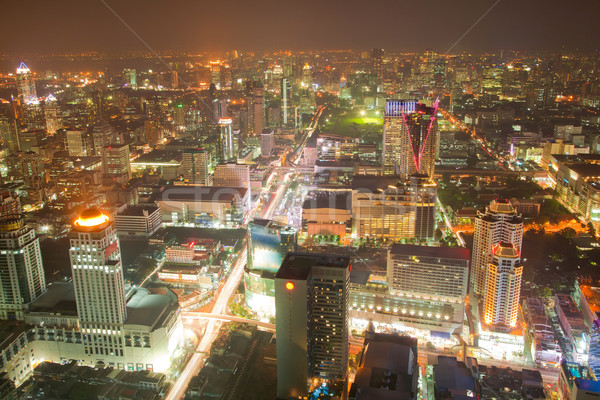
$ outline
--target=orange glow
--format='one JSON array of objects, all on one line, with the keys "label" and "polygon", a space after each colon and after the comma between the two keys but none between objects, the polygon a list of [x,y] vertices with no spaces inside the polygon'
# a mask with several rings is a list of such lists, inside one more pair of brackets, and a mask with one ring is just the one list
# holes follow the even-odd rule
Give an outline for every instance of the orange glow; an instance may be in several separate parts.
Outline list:
[{"label": "orange glow", "polygon": [[100,225],[108,221],[109,217],[103,214],[102,214],[88,218],[84,218],[80,217],[73,223],[77,226],[84,227],[92,227]]},{"label": "orange glow", "polygon": [[289,291],[293,290],[295,286],[293,282],[287,282],[285,285],[286,289]]}]

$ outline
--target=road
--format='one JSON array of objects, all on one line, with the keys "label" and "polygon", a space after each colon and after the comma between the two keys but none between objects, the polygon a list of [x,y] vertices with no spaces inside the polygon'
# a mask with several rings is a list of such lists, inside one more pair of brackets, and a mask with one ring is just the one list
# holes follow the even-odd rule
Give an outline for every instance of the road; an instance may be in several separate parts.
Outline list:
[{"label": "road", "polygon": [[289,186],[289,182],[291,173],[287,173],[284,178],[282,184],[280,184],[276,191],[274,196],[270,202],[269,202],[267,207],[263,210],[261,214],[261,218],[268,219],[272,219],[273,215],[283,196],[287,190]]},{"label": "road", "polygon": [[[204,360],[219,332],[223,321],[215,319],[209,319],[206,328],[205,333],[192,356],[178,379],[173,385],[165,398],[167,400],[178,400],[183,397],[191,379],[198,374],[202,366]],[[234,295],[243,275],[244,267],[247,260],[247,244],[245,244],[236,262],[232,268],[221,289],[211,311],[211,314],[225,314],[229,300]]]},{"label": "road", "polygon": [[288,161],[292,166],[296,166],[298,159],[301,155],[306,144],[308,140],[312,135],[318,124],[318,122],[326,106],[321,106],[317,108],[317,109],[309,125],[306,129],[302,139],[301,139],[300,144],[296,149],[296,150],[292,152],[288,158]]},{"label": "road", "polygon": [[182,318],[189,321],[202,320],[208,320],[212,319],[221,321],[246,323],[255,325],[261,328],[266,331],[275,332],[275,325],[270,323],[264,322],[257,320],[251,319],[230,315],[219,314],[191,311],[187,312],[182,312]]},{"label": "road", "polygon": [[461,247],[466,247],[466,244],[464,240],[460,235],[460,232],[454,230],[454,227],[453,227],[445,209],[438,197],[437,199],[438,205],[444,219],[445,223],[447,227],[451,232],[455,233],[457,240]]}]

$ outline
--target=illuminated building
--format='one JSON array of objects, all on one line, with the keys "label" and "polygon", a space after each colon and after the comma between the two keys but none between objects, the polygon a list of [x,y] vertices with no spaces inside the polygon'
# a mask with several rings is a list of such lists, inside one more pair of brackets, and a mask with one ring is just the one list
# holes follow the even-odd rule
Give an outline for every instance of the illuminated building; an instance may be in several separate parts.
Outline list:
[{"label": "illuminated building", "polygon": [[61,110],[55,97],[50,93],[46,98],[44,104],[44,113],[46,125],[46,130],[50,135],[54,134],[57,130],[62,128],[62,119]]},{"label": "illuminated building", "polygon": [[438,104],[437,99],[432,108],[413,100],[387,100],[384,116],[383,129],[383,173],[390,175],[399,175],[401,179],[406,179],[415,173],[424,174],[432,179],[434,173],[436,137],[438,133],[437,122],[437,112]]},{"label": "illuminated building", "polygon": [[23,121],[24,130],[46,130],[46,123],[45,119],[44,110],[41,103],[37,98],[35,99],[32,98],[29,102],[27,102],[22,105],[23,112],[23,116],[22,123]]},{"label": "illuminated building", "polygon": [[125,84],[135,89],[137,89],[137,74],[136,69],[126,69],[125,71],[124,69]]},{"label": "illuminated building", "polygon": [[16,123],[16,120],[12,119],[4,118],[0,118],[0,137],[2,141],[2,145],[10,152],[17,152],[19,149],[19,142],[17,133],[18,131]]},{"label": "illuminated building", "polygon": [[70,235],[70,255],[73,277],[73,281],[54,284],[31,304],[30,311],[25,316],[26,322],[36,326],[29,344],[35,359],[57,362],[67,359],[73,359],[84,365],[104,365],[120,369],[162,372],[170,366],[170,356],[182,341],[182,323],[176,295],[168,290],[159,292],[141,288],[125,291],[120,255],[120,247],[112,223],[107,216],[94,209],[87,209],[73,224],[73,229]]},{"label": "illuminated building", "polygon": [[273,131],[269,132],[265,132],[261,132],[261,157],[263,157],[267,158],[271,156],[273,150],[274,144],[274,133]]},{"label": "illuminated building", "polygon": [[600,383],[589,368],[579,363],[562,360],[559,373],[558,386],[558,398],[561,400],[586,400],[598,398],[600,395]]},{"label": "illuminated building", "polygon": [[71,130],[66,132],[66,147],[71,157],[78,157],[93,156],[93,140],[88,134],[86,130],[81,129],[79,130]]},{"label": "illuminated building", "polygon": [[283,125],[287,125],[289,116],[289,111],[292,106],[292,81],[288,78],[283,78],[281,82],[282,109],[283,117]]},{"label": "illuminated building", "polygon": [[102,169],[104,177],[110,179],[124,185],[128,182],[131,177],[130,161],[129,156],[129,145],[125,144],[122,145],[116,144],[102,148]]},{"label": "illuminated building", "polygon": [[343,239],[351,231],[352,219],[351,194],[347,192],[321,191],[312,191],[308,193],[302,206],[302,227],[309,237],[316,235],[336,235]]},{"label": "illuminated building", "polygon": [[287,253],[295,251],[297,246],[297,231],[294,227],[282,225],[274,221],[261,219],[254,219],[249,226],[248,265],[244,275],[245,295],[246,303],[251,310],[262,316],[269,317],[275,316],[275,300],[274,277]]},{"label": "illuminated building", "polygon": [[479,213],[475,221],[471,266],[471,288],[475,294],[485,297],[486,277],[486,273],[488,265],[492,257],[492,248],[501,241],[513,244],[519,252],[522,246],[523,228],[523,223],[521,218],[509,201],[501,202],[493,201],[486,209],[485,213]]},{"label": "illuminated building", "polygon": [[211,156],[210,152],[204,149],[185,149],[182,154],[182,158],[183,178],[186,183],[195,184],[206,186],[210,186],[212,183],[212,178],[210,174],[211,162]]},{"label": "illuminated building", "polygon": [[307,63],[303,66],[302,71],[302,82],[303,86],[311,88],[313,82],[312,79],[312,67]]},{"label": "illuminated building", "polygon": [[39,240],[36,236],[34,230],[26,225],[22,216],[14,215],[5,217],[0,220],[0,282],[1,286],[0,309],[0,319],[24,319],[24,313],[32,302],[46,290],[44,271]]},{"label": "illuminated building", "polygon": [[92,139],[94,152],[96,156],[102,156],[102,150],[103,148],[112,144],[117,144],[122,143],[119,137],[115,133],[112,127],[106,122],[101,122],[101,123],[94,125],[91,132]]},{"label": "illuminated building", "polygon": [[372,73],[380,79],[383,79],[383,66],[384,50],[379,48],[373,48],[371,51]]},{"label": "illuminated building", "polygon": [[224,226],[229,227],[239,227],[248,211],[250,191],[245,188],[217,187],[211,186],[169,186],[160,193],[156,199],[162,211],[162,219],[164,223],[173,224],[189,224],[197,226],[214,227]]},{"label": "illuminated building", "polygon": [[220,118],[218,123],[220,128],[220,148],[221,162],[237,162],[238,148],[237,138],[234,134],[232,128],[232,118]]},{"label": "illuminated building", "polygon": [[572,346],[570,350],[571,356],[573,361],[583,363],[588,363],[588,354],[590,343],[590,332],[584,316],[573,299],[569,294],[556,293],[554,300],[554,309],[564,335]]},{"label": "illuminated building", "polygon": [[398,184],[396,178],[390,177],[386,179],[382,178],[375,180],[368,176],[355,176],[353,182],[352,204],[353,222],[353,232],[358,237],[368,240],[376,239],[381,240],[397,241],[401,239],[415,238],[431,240],[434,236],[435,226],[435,213],[437,193],[437,185],[425,176],[412,176],[410,182]]},{"label": "illuminated building", "polygon": [[161,211],[159,207],[147,205],[148,206],[128,206],[124,209],[119,211],[115,216],[115,227],[120,238],[121,237],[137,237],[148,238],[160,228],[162,224]]},{"label": "illuminated building", "polygon": [[225,164],[218,164],[215,169],[214,178],[214,186],[233,187],[241,187],[249,189],[250,187],[250,165],[246,164],[227,163]]},{"label": "illuminated building", "polygon": [[264,88],[262,82],[259,80],[253,87],[253,105],[252,103],[253,111],[253,117],[254,127],[253,131],[254,135],[259,135],[262,133],[264,125],[264,107],[263,103],[264,97]]},{"label": "illuminated building", "polygon": [[5,217],[15,217],[21,214],[21,210],[20,199],[18,195],[7,190],[0,191],[0,218]]},{"label": "illuminated building", "polygon": [[320,387],[322,383],[346,382],[348,372],[348,305],[349,297],[348,288],[350,277],[351,265],[348,257],[301,253],[288,253],[275,277],[275,287],[277,352],[277,396],[292,399],[305,398],[316,387]]},{"label": "illuminated building", "polygon": [[487,269],[487,273],[483,309],[484,321],[486,325],[501,329],[508,329],[516,327],[518,317],[521,283],[523,268],[520,258],[520,251],[511,243],[501,242],[493,246],[493,254],[492,259]]},{"label": "illuminated building", "polygon": [[22,61],[17,69],[17,76],[16,74],[17,84],[18,98],[22,106],[23,105],[33,100],[37,100],[37,94],[32,72],[23,61]]}]

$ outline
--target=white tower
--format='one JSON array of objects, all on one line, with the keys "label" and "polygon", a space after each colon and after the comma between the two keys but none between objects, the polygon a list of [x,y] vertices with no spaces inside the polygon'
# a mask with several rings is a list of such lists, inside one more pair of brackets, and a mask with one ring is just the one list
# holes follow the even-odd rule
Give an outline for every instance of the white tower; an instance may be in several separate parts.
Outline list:
[{"label": "white tower", "polygon": [[492,260],[488,266],[485,291],[484,304],[484,322],[488,325],[498,327],[510,328],[515,327],[517,322],[523,266],[520,262],[520,252],[510,243],[501,242],[494,246]]},{"label": "white tower", "polygon": [[108,217],[96,209],[88,209],[74,222],[73,229],[70,234],[70,255],[77,307],[86,355],[113,356],[123,356],[124,345],[123,334],[123,324],[126,319],[126,306],[124,285],[119,243],[117,239],[117,233]]},{"label": "white tower", "polygon": [[494,201],[486,209],[485,213],[480,213],[475,221],[471,266],[471,287],[474,293],[485,298],[484,290],[486,286],[486,271],[492,258],[492,247],[501,242],[511,243],[519,253],[522,247],[523,227],[523,223],[521,217],[509,202],[500,202]]}]

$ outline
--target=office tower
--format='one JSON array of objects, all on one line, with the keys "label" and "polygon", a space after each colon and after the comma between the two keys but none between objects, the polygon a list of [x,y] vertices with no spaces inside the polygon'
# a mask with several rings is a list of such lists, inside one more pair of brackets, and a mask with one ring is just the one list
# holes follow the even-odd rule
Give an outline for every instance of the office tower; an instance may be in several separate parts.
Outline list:
[{"label": "office tower", "polygon": [[500,328],[514,328],[517,322],[523,266],[520,261],[520,251],[511,243],[501,242],[493,246],[492,253],[492,260],[488,265],[484,298],[484,322],[488,325]]},{"label": "office tower", "polygon": [[0,319],[24,319],[24,313],[32,302],[45,291],[46,287],[39,240],[36,236],[34,230],[26,225],[24,219],[21,215],[4,216],[0,221],[0,281],[1,285],[0,314]]},{"label": "office tower", "polygon": [[283,261],[275,277],[276,330],[277,340],[277,396],[287,398],[304,398],[316,387],[320,387],[324,380],[342,382],[346,381],[348,369],[348,313],[349,285],[351,265],[348,257],[300,253],[289,253]]},{"label": "office tower", "polygon": [[248,264],[244,274],[245,299],[248,307],[262,317],[270,318],[275,316],[275,300],[274,277],[287,253],[296,251],[298,230],[293,227],[281,224],[275,221],[263,219],[255,219],[248,225],[249,231]]},{"label": "office tower", "polygon": [[228,164],[218,164],[215,169],[214,176],[214,186],[225,187],[241,187],[250,190],[250,165],[246,164],[226,163]]},{"label": "office tower", "polygon": [[264,88],[262,83],[260,80],[253,86],[253,107],[254,135],[259,135],[262,133],[264,125],[264,108],[263,104],[264,96]]},{"label": "office tower", "polygon": [[234,136],[232,128],[232,118],[219,118],[220,138],[221,162],[237,162],[237,138]]},{"label": "office tower", "polygon": [[355,176],[353,181],[352,200],[353,232],[360,238],[374,239],[388,241],[396,241],[413,238],[429,240],[433,240],[435,228],[435,214],[437,194],[437,185],[424,175],[416,175],[411,177],[411,181],[398,183],[396,179],[391,177],[373,180],[372,176]]},{"label": "office tower", "polygon": [[18,195],[7,190],[5,190],[0,192],[0,218],[9,217],[15,218],[21,214],[21,210],[20,199]]},{"label": "office tower", "polygon": [[29,69],[24,62],[21,62],[17,69],[17,73],[16,77],[17,83],[18,99],[22,105],[23,105],[33,100],[37,100],[37,94],[32,72]]},{"label": "office tower", "polygon": [[62,117],[60,108],[56,99],[51,93],[45,98],[44,109],[44,113],[46,125],[46,129],[47,133],[51,135],[55,133],[57,130],[62,128]]},{"label": "office tower", "polygon": [[25,183],[29,188],[40,189],[46,184],[46,173],[44,163],[44,159],[40,157],[37,153],[31,151],[29,152],[15,154],[20,176],[22,177]]},{"label": "office tower", "polygon": [[424,298],[463,303],[467,295],[470,257],[468,249],[455,248],[394,244],[388,252],[387,277],[389,289],[392,294],[409,297]]},{"label": "office tower", "polygon": [[7,149],[11,153],[17,152],[19,149],[18,130],[17,125],[15,119],[4,118],[0,118],[0,139],[1,137],[3,147]]},{"label": "office tower", "polygon": [[108,146],[102,148],[102,170],[104,177],[120,183],[124,185],[131,179],[131,174],[129,152],[129,145],[125,144],[122,145],[117,144]]},{"label": "office tower", "polygon": [[70,240],[70,256],[77,309],[86,357],[95,356],[123,356],[124,347],[123,326],[127,316],[124,285],[119,243],[117,239],[117,233],[108,217],[96,209],[88,209],[74,222],[72,230],[69,234]]},{"label": "office tower", "polygon": [[40,101],[36,98],[32,98],[30,101],[26,102],[22,105],[23,115],[22,121],[23,129],[27,131],[40,130],[46,130],[46,123],[45,119],[44,110]]},{"label": "office tower", "polygon": [[373,48],[371,51],[372,73],[374,75],[381,79],[383,78],[383,64],[384,50],[379,48]]},{"label": "office tower", "polygon": [[383,133],[383,174],[399,175],[402,180],[415,173],[424,174],[433,179],[435,161],[435,147],[437,131],[437,111],[438,103],[437,99],[432,108],[413,100],[387,100],[384,116]]},{"label": "office tower", "polygon": [[250,81],[246,81],[245,94],[246,114],[247,112],[246,119],[246,132],[247,136],[252,136],[260,134],[260,132],[254,132],[255,127],[254,118],[254,98],[253,83]]},{"label": "office tower", "polygon": [[124,71],[125,83],[126,85],[135,89],[137,88],[137,74],[136,69],[127,69]]},{"label": "office tower", "polygon": [[267,158],[271,156],[273,150],[274,144],[274,133],[273,131],[269,132],[265,132],[261,132],[261,157],[265,157]]},{"label": "office tower", "polygon": [[512,243],[519,253],[522,245],[523,229],[523,223],[521,217],[508,201],[499,202],[494,201],[486,209],[484,213],[479,213],[475,221],[471,267],[471,288],[476,295],[485,297],[484,290],[486,286],[485,282],[487,269],[492,257],[491,249],[500,242]]},{"label": "office tower", "polygon": [[289,116],[290,110],[292,106],[292,81],[287,78],[283,78],[281,82],[282,82],[281,87],[282,103],[283,121],[283,125],[287,125]]},{"label": "office tower", "polygon": [[311,86],[312,88],[312,67],[307,63],[303,66],[302,71],[302,86],[310,88]]},{"label": "office tower", "polygon": [[93,140],[88,134],[86,130],[81,129],[79,130],[71,130],[66,132],[66,149],[68,150],[69,156],[74,157],[78,157],[93,156]]},{"label": "office tower", "polygon": [[206,186],[212,186],[212,180],[210,175],[211,161],[211,155],[209,151],[202,149],[188,149],[183,151],[182,157],[183,177],[185,182],[192,184],[196,184]]}]

